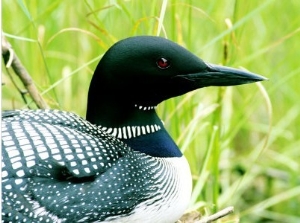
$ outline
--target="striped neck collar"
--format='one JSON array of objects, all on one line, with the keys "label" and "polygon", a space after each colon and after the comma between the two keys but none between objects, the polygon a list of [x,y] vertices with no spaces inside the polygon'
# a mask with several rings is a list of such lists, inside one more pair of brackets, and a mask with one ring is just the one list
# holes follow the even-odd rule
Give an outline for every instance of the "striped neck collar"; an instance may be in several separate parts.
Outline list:
[{"label": "striped neck collar", "polygon": [[156,106],[143,106],[135,104],[134,107],[139,109],[140,110],[144,111],[149,110],[155,110],[156,108]]},{"label": "striped neck collar", "polygon": [[164,125],[155,112],[156,106],[144,106],[136,104],[128,107],[117,108],[117,104],[114,108],[109,110],[105,108],[101,109],[101,113],[96,116],[93,116],[97,118],[91,121],[98,126],[98,128],[102,131],[119,139],[125,139],[125,140],[138,137],[144,135],[151,134],[159,131],[164,128]]},{"label": "striped neck collar", "polygon": [[139,136],[153,133],[159,131],[161,128],[161,126],[157,124],[152,124],[150,125],[134,126],[130,126],[116,127],[112,128],[99,125],[98,127],[103,131],[119,139],[127,139],[134,138]]},{"label": "striped neck collar", "polygon": [[[102,119],[102,121],[97,123],[99,129],[104,132],[117,138],[124,142],[134,150],[141,152],[154,157],[181,157],[182,155],[178,147],[169,135],[164,127],[164,123],[160,120],[155,111],[155,106],[140,106],[136,105],[134,108],[134,114],[122,116],[130,119],[124,119],[120,122],[116,122],[116,117],[112,115],[109,116],[110,120],[115,122],[115,125],[109,125],[104,122],[110,123],[106,119]],[[122,111],[118,114],[122,115]],[[117,125],[116,123],[122,123]]]}]

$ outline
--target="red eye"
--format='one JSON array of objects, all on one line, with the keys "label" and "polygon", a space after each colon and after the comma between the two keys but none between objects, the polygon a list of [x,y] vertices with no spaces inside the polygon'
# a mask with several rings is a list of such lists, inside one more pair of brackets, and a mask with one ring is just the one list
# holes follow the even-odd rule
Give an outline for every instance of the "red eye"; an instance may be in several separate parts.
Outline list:
[{"label": "red eye", "polygon": [[161,69],[165,69],[169,67],[170,65],[170,63],[167,59],[163,58],[159,58],[156,63],[157,63],[157,66]]}]

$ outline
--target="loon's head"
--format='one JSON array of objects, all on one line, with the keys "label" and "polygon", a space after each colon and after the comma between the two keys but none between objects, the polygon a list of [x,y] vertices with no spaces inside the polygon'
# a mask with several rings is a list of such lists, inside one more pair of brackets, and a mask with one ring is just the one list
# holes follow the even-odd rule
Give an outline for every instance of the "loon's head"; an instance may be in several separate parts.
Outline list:
[{"label": "loon's head", "polygon": [[90,85],[88,103],[87,119],[92,122],[97,123],[97,116],[105,113],[105,117],[115,112],[116,108],[120,114],[130,110],[130,114],[135,109],[141,108],[150,109],[166,99],[181,95],[199,88],[210,86],[227,86],[244,84],[259,81],[265,80],[265,78],[252,73],[227,67],[210,64],[205,62],[184,48],[177,44],[162,37],[146,36],[138,36],[125,39],[120,41],[115,44],[108,50],[99,63],[96,69]]}]

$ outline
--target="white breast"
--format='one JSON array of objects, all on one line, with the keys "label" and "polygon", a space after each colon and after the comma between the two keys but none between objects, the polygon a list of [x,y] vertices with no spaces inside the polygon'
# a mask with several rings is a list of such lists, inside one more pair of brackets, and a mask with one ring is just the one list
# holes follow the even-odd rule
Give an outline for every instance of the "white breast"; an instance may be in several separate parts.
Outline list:
[{"label": "white breast", "polygon": [[144,223],[156,222],[157,223],[173,223],[177,221],[184,213],[188,206],[190,199],[192,188],[192,180],[189,166],[187,160],[183,157],[176,157],[172,158],[155,158],[161,164],[155,167],[161,170],[157,175],[157,179],[160,185],[161,190],[159,191],[159,195],[140,204],[133,210],[129,216],[119,218],[121,216],[111,218],[106,220],[105,222],[122,223],[128,222],[132,223],[136,222],[137,223],[143,222]]}]

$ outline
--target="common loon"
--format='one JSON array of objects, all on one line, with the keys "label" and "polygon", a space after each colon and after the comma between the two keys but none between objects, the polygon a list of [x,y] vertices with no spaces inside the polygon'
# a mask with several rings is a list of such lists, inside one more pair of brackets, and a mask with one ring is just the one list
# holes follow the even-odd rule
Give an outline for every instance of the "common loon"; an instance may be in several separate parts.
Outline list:
[{"label": "common loon", "polygon": [[118,42],[109,49],[100,61],[95,71],[89,88],[86,120],[72,113],[58,110],[23,110],[3,111],[2,119],[2,222],[164,222],[174,222],[180,218],[188,206],[192,189],[192,181],[189,165],[178,147],[167,132],[155,109],[160,102],[181,95],[199,88],[210,86],[230,86],[265,80],[264,77],[245,71],[206,63],[184,48],[173,42],[161,37],[147,36],[139,36],[125,39]]}]

